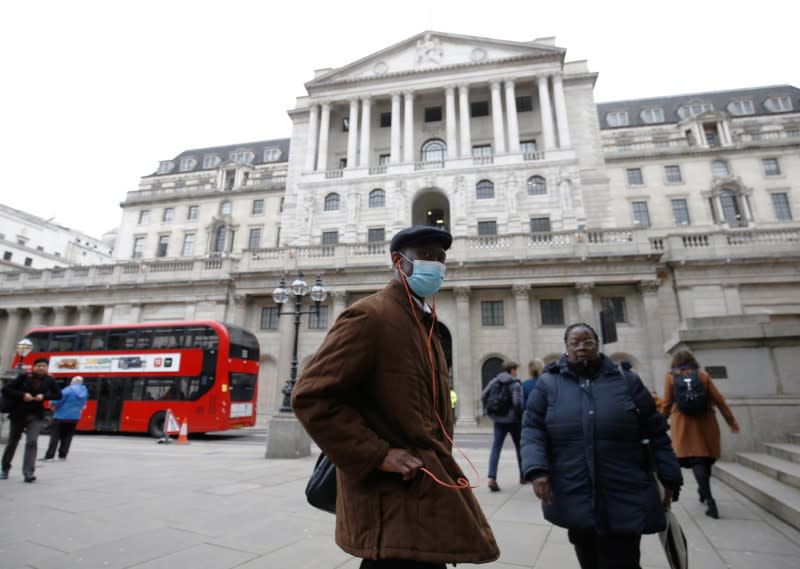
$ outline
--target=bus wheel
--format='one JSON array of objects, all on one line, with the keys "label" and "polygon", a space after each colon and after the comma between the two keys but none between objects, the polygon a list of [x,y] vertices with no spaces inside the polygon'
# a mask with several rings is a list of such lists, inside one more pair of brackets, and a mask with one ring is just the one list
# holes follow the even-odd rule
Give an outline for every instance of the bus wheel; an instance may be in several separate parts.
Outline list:
[{"label": "bus wheel", "polygon": [[148,428],[148,432],[152,437],[161,439],[164,435],[163,427],[166,416],[165,411],[159,411],[152,416],[149,423]]}]

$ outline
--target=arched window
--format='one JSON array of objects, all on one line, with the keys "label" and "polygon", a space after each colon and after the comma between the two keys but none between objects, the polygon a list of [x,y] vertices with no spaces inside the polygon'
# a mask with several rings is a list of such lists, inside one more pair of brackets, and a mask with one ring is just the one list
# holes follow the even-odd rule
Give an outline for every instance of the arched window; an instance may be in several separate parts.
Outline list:
[{"label": "arched window", "polygon": [[714,176],[719,177],[727,177],[731,174],[727,163],[725,160],[714,160],[712,163],[712,172]]},{"label": "arched window", "polygon": [[443,161],[446,157],[446,144],[441,139],[432,139],[427,141],[422,145],[421,154],[421,161],[424,162]]},{"label": "arched window", "polygon": [[340,197],[338,193],[331,193],[326,196],[324,202],[324,211],[335,211],[339,210],[340,202]]},{"label": "arched window", "polygon": [[385,191],[381,189],[375,189],[370,192],[369,197],[369,208],[381,208],[385,207]]},{"label": "arched window", "polygon": [[215,231],[212,246],[212,253],[223,253],[225,249],[225,243],[227,234],[227,230],[225,226],[221,226]]},{"label": "arched window", "polygon": [[485,388],[492,379],[499,374],[502,369],[503,360],[499,358],[493,357],[488,359],[483,363],[481,371],[483,388]]},{"label": "arched window", "polygon": [[476,185],[476,199],[490,199],[495,197],[494,184],[489,180],[484,179],[479,181]]},{"label": "arched window", "polygon": [[232,211],[232,206],[231,202],[226,200],[221,203],[220,208],[220,214],[223,215],[231,215]]},{"label": "arched window", "polygon": [[544,178],[537,175],[529,178],[527,183],[528,191],[528,195],[546,195],[546,182]]}]

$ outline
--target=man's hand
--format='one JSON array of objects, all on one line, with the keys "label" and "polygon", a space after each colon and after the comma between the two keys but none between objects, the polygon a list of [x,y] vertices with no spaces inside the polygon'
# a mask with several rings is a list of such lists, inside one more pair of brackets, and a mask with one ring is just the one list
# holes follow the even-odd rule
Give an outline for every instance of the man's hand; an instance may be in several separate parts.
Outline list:
[{"label": "man's hand", "polygon": [[670,510],[673,497],[673,489],[665,487],[664,490],[664,496],[662,502],[663,507],[665,512]]},{"label": "man's hand", "polygon": [[550,481],[548,476],[543,476],[533,481],[533,489],[534,493],[545,505],[552,505],[552,490]]},{"label": "man's hand", "polygon": [[44,398],[43,394],[39,394],[34,397],[35,402],[36,401],[43,401],[44,399]]},{"label": "man's hand", "polygon": [[415,477],[420,469],[423,465],[422,461],[404,449],[394,448],[390,448],[379,468],[380,471],[395,473],[402,475],[403,480],[409,480]]},{"label": "man's hand", "polygon": [[34,400],[33,396],[29,393],[25,393],[23,396],[23,401],[26,402],[30,402]]}]

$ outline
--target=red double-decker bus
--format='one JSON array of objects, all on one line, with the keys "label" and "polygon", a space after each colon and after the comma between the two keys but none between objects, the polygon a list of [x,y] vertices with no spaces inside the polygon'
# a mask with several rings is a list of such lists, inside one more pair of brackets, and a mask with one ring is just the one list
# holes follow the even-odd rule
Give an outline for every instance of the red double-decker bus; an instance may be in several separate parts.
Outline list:
[{"label": "red double-decker bus", "polygon": [[166,410],[170,408],[179,422],[186,421],[190,433],[212,432],[255,425],[259,352],[259,343],[252,333],[238,326],[214,321],[178,321],[114,325],[101,325],[33,328],[25,335],[33,344],[33,351],[24,358],[23,364],[27,369],[37,357],[49,358],[49,372],[64,387],[75,375],[81,375],[89,392],[89,402],[76,428],[83,431],[147,432],[156,437],[162,436]]}]

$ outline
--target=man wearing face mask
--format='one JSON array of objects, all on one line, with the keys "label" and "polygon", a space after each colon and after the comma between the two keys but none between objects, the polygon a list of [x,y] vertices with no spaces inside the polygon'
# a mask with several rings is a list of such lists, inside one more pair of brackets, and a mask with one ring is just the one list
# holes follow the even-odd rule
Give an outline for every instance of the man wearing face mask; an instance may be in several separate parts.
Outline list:
[{"label": "man wearing face mask", "polygon": [[446,563],[483,563],[495,560],[500,554],[491,530],[471,489],[456,488],[464,475],[452,455],[453,414],[446,361],[435,328],[435,311],[430,300],[444,282],[446,253],[453,239],[449,233],[429,226],[413,226],[396,233],[389,246],[395,278],[380,291],[349,306],[340,316],[299,378],[292,395],[292,407],[306,430],[337,468],[336,542],[343,550],[362,559],[361,568],[444,569]]}]

